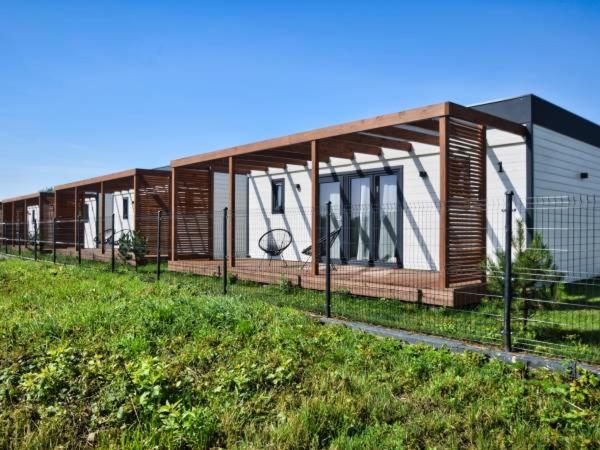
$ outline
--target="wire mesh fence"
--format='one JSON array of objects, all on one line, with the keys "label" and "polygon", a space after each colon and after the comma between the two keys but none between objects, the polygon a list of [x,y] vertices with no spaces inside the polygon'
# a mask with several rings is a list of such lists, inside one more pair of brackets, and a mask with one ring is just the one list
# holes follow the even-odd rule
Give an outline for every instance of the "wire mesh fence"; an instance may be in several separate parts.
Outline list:
[{"label": "wire mesh fence", "polygon": [[[274,304],[350,320],[530,352],[600,364],[600,202],[594,197],[565,197],[528,199],[526,209],[518,198],[489,199],[485,202],[423,203],[389,202],[362,202],[368,205],[343,205],[341,201],[324,203],[315,216],[309,208],[277,210],[239,208],[233,213],[224,209],[192,214],[140,214],[125,227],[109,217],[104,225],[92,217],[77,220],[61,219],[30,224],[2,223],[1,253],[64,264],[94,264],[106,270],[137,267],[159,279],[168,270],[170,278],[181,272],[202,275],[212,282],[213,292],[224,291],[259,297]],[[315,218],[318,224],[314,234],[312,224]]]}]

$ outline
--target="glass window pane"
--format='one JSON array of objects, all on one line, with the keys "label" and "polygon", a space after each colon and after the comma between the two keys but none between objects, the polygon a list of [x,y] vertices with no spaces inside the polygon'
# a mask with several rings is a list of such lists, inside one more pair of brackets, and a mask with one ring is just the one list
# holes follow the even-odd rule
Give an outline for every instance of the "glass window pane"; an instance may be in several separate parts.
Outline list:
[{"label": "glass window pane", "polygon": [[378,176],[379,196],[379,219],[378,223],[379,231],[377,251],[378,251],[378,260],[384,262],[396,262],[396,248],[398,235],[397,230],[397,220],[398,196],[397,175]]},{"label": "glass window pane", "polygon": [[[324,237],[326,230],[326,208],[327,202],[331,201],[331,222],[330,226],[331,232],[333,232],[342,226],[341,212],[340,182],[329,182],[327,183],[320,183],[320,220],[319,229],[320,237]],[[341,241],[340,236],[334,242],[331,247],[331,257],[335,259],[341,258]]]},{"label": "glass window pane", "polygon": [[350,258],[355,259],[360,261],[369,260],[370,256],[371,226],[370,227],[371,207],[371,197],[370,178],[355,178],[351,180],[351,193],[350,218],[351,222],[350,227]]}]

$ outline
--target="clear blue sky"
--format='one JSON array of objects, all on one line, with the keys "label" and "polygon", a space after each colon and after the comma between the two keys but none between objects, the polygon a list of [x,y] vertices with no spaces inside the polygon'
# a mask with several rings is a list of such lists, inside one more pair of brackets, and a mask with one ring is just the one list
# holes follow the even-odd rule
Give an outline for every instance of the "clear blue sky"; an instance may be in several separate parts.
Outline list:
[{"label": "clear blue sky", "polygon": [[130,168],[166,166],[171,159],[302,130],[446,100],[467,104],[533,92],[596,122],[600,122],[600,1],[462,2],[458,1],[382,2],[217,2],[95,2],[4,1],[0,6],[0,198],[29,193],[54,184]]}]

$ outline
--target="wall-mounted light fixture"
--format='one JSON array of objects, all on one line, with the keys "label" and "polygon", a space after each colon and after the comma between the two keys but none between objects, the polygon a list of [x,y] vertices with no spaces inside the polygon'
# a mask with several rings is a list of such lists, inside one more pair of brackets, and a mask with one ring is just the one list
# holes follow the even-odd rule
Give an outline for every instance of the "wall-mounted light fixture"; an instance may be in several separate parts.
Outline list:
[{"label": "wall-mounted light fixture", "polygon": [[499,173],[503,173],[504,172],[503,167],[503,165],[501,161],[499,161],[498,164],[497,172]]},{"label": "wall-mounted light fixture", "polygon": [[589,178],[589,173],[587,172],[581,172],[580,174],[580,178],[582,179],[586,179]]},{"label": "wall-mounted light fixture", "polygon": [[301,185],[299,184],[295,184],[295,187],[297,191],[301,191]]},{"label": "wall-mounted light fixture", "polygon": [[422,178],[427,178],[428,176],[427,172],[425,171],[419,171],[419,176]]}]

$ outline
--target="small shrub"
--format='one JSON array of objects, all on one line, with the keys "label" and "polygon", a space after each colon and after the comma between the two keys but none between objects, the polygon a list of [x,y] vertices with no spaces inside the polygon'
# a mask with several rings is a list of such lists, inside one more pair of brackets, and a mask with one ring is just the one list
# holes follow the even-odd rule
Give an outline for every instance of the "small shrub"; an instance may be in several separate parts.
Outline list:
[{"label": "small shrub", "polygon": [[[549,302],[534,302],[530,300],[558,300],[560,296],[562,276],[558,271],[552,254],[545,243],[540,233],[534,231],[530,244],[526,246],[525,229],[523,220],[518,220],[516,234],[511,243],[513,251],[512,278],[512,291],[514,295],[522,300],[524,327],[529,317],[530,304],[534,303],[538,308],[549,307]],[[497,248],[494,257],[489,257],[485,263],[488,276],[488,290],[493,294],[501,296],[504,290],[504,269],[506,256],[503,248]]]},{"label": "small shrub", "polygon": [[137,231],[131,231],[122,234],[117,243],[119,255],[125,264],[135,257],[136,265],[136,271],[137,269],[137,264],[143,260],[147,252],[147,238]]}]

